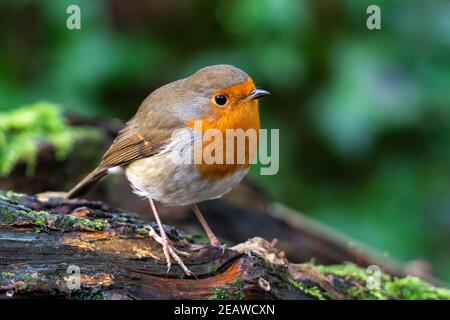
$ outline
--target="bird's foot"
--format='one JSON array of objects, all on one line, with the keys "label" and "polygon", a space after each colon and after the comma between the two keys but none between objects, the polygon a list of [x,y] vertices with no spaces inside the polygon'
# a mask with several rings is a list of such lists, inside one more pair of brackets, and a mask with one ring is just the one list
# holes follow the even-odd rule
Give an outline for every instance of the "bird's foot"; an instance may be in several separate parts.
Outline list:
[{"label": "bird's foot", "polygon": [[212,246],[221,250],[222,252],[223,255],[226,248],[226,245],[221,243],[220,242],[215,236],[214,237],[210,237],[210,242],[211,246]]},{"label": "bird's foot", "polygon": [[187,275],[192,276],[193,274],[186,266],[182,260],[179,256],[180,255],[189,256],[190,254],[186,252],[176,249],[168,238],[164,238],[166,239],[162,239],[162,241],[163,251],[166,258],[167,264],[168,267],[167,272],[169,272],[171,265],[171,258],[173,258],[183,270],[186,274]]},{"label": "bird's foot", "polygon": [[185,256],[186,257],[190,256],[190,253],[176,249],[171,241],[165,235],[163,236],[158,235],[152,227],[148,225],[146,228],[149,229],[149,235],[156,241],[161,244],[163,248],[163,252],[166,259],[168,269],[167,270],[167,274],[170,270],[172,261],[172,257],[175,260],[185,273],[186,275],[190,276],[194,275],[193,272],[188,269],[182,260],[179,255]]}]

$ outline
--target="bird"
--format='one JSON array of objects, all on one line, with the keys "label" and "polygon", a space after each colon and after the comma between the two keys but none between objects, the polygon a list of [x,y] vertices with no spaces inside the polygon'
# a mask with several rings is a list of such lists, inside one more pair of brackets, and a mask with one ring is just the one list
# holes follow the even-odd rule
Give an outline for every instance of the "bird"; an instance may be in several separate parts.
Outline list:
[{"label": "bird", "polygon": [[[212,163],[204,161],[174,161],[178,153],[184,154],[180,159],[187,160],[198,147],[206,147],[212,142],[201,139],[206,130],[213,129],[224,136],[227,130],[253,130],[258,132],[260,128],[259,98],[269,95],[268,91],[256,88],[252,78],[239,68],[231,65],[222,64],[204,67],[187,77],[164,85],[155,90],[146,97],[139,107],[135,115],[124,125],[111,145],[104,154],[99,165],[68,192],[66,198],[70,199],[82,196],[102,178],[119,168],[124,169],[128,181],[136,194],[148,200],[158,226],[159,235],[153,234],[162,246],[168,272],[174,259],[187,275],[194,275],[186,266],[180,256],[188,256],[189,253],[176,249],[164,230],[156,205],[173,206],[190,206],[204,229],[213,247],[224,248],[207,223],[197,204],[204,201],[219,198],[226,194],[246,176],[255,156],[254,151],[245,150],[245,161],[217,161]],[[224,157],[235,149],[226,151],[218,157]],[[196,127],[197,122],[201,122],[201,128]]]}]

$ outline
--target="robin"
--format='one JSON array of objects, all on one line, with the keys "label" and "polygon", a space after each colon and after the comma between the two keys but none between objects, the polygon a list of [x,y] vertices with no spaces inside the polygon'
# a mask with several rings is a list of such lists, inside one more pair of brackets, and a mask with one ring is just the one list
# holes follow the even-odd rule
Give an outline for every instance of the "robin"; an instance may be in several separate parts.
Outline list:
[{"label": "robin", "polygon": [[[173,258],[188,276],[193,274],[185,265],[179,255],[189,255],[175,248],[165,233],[154,202],[168,206],[181,206],[190,205],[205,231],[212,246],[222,247],[217,238],[211,230],[196,203],[221,197],[228,192],[245,177],[249,169],[253,155],[246,154],[246,160],[242,163],[227,163],[184,162],[174,161],[174,153],[180,150],[193,150],[192,146],[196,145],[205,146],[209,142],[201,140],[205,130],[214,129],[224,134],[228,129],[259,130],[260,124],[258,105],[258,98],[269,95],[267,91],[256,88],[252,80],[245,72],[231,65],[216,65],[203,68],[186,78],[165,85],[152,92],[142,103],[133,118],[127,122],[103,157],[101,163],[72,189],[67,194],[68,199],[83,195],[99,180],[117,167],[125,168],[125,174],[135,193],[148,199],[159,229],[160,235],[153,234],[162,246],[169,270]],[[201,133],[195,125],[196,121],[201,121]],[[186,140],[186,133],[191,137]]]}]

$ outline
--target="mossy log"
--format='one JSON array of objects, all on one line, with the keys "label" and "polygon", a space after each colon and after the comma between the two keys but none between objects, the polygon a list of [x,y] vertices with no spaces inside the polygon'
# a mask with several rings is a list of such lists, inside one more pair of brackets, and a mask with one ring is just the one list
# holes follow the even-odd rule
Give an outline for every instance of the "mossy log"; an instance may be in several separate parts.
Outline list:
[{"label": "mossy log", "polygon": [[176,264],[168,272],[160,245],[149,234],[149,226],[158,231],[157,225],[137,219],[133,214],[96,201],[51,199],[42,203],[35,197],[17,193],[0,191],[0,298],[22,298],[33,297],[83,299],[343,299],[450,298],[449,290],[436,288],[415,277],[398,279],[382,273],[380,287],[369,289],[367,285],[370,276],[364,270],[350,264],[334,266],[319,266],[311,264],[293,264],[288,262],[283,252],[277,249],[274,242],[270,243],[262,238],[253,238],[224,251],[200,243],[193,237],[168,225],[164,228],[177,247],[192,254],[184,261],[196,276],[187,278]]},{"label": "mossy log", "polygon": [[[0,149],[0,189],[17,191],[32,194],[48,190],[68,190],[98,164],[99,158],[112,142],[121,127],[121,123],[110,119],[88,119],[72,115],[62,115],[58,106],[46,103],[37,104],[2,114],[3,126],[0,125],[0,136],[4,136]],[[222,242],[232,244],[242,242],[256,234],[267,239],[278,239],[277,246],[285,252],[290,261],[305,262],[313,258],[318,264],[337,264],[347,260],[363,267],[378,265],[391,274],[402,276],[412,273],[435,283],[431,268],[424,262],[408,263],[406,267],[389,259],[355,240],[345,236],[303,214],[272,202],[266,194],[249,180],[245,180],[223,198],[201,204],[203,210],[207,215],[208,222],[220,237]],[[86,196],[91,199],[101,200],[116,207],[124,207],[145,217],[149,214],[148,202],[138,198],[131,192],[129,184],[123,177],[112,177],[101,183]],[[188,207],[160,207],[165,223],[178,226],[193,233],[201,233],[198,222]]]}]

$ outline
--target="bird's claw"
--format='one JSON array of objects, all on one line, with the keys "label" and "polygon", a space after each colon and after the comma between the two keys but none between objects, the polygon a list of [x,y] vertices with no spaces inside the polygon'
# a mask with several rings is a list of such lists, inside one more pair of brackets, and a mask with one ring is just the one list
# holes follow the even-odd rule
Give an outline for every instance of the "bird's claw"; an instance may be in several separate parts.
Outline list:
[{"label": "bird's claw", "polygon": [[222,255],[223,255],[226,249],[226,244],[222,244],[218,243],[220,244],[213,246],[219,249],[221,249],[221,251]]},{"label": "bird's claw", "polygon": [[165,238],[167,239],[163,239],[163,244],[162,242],[163,250],[164,254],[166,258],[168,268],[167,273],[170,271],[171,263],[171,258],[173,258],[178,264],[186,274],[186,275],[191,276],[193,275],[192,271],[189,270],[186,266],[182,260],[178,255],[178,254],[187,256],[191,255],[189,253],[181,251],[175,248],[169,239]]},{"label": "bird's claw", "polygon": [[226,248],[226,244],[223,244],[218,241],[219,240],[215,238],[210,241],[211,242],[211,246],[216,248],[221,249],[222,253],[223,255],[224,253]]},{"label": "bird's claw", "polygon": [[179,264],[182,269],[187,275],[191,276],[194,274],[186,266],[182,260],[179,256],[180,255],[187,257],[189,257],[191,254],[187,252],[179,250],[175,248],[170,240],[166,237],[164,238],[157,234],[153,228],[148,224],[145,228],[149,229],[149,235],[156,241],[161,244],[163,248],[163,252],[166,259],[167,265],[167,273],[169,273],[172,263],[172,258]]}]

